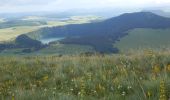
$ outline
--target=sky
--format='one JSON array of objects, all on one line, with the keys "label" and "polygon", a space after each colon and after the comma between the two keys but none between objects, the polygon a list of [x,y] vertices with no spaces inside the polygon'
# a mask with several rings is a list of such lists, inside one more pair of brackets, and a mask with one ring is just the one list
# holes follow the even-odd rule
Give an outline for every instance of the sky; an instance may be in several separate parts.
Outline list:
[{"label": "sky", "polygon": [[153,8],[156,7],[164,7],[164,10],[168,11],[169,10],[168,6],[170,6],[170,0],[0,0],[0,13],[7,13],[14,12],[12,13],[19,12],[32,12],[49,11],[63,11],[76,10],[80,10],[84,9],[89,10],[96,9],[94,10],[109,9],[130,9],[128,10],[135,9]]}]

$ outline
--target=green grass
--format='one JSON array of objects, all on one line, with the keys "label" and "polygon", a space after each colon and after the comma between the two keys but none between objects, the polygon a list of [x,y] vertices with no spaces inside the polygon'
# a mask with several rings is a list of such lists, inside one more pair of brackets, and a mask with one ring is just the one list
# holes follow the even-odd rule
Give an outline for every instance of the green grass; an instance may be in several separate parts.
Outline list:
[{"label": "green grass", "polygon": [[0,95],[1,100],[159,100],[168,100],[170,97],[170,57],[169,53],[157,53],[159,54],[147,55],[144,54],[127,56],[123,55],[107,55],[103,56],[97,55],[88,57],[84,56],[65,56],[61,57],[53,56],[43,56],[35,57],[37,56],[17,57],[0,57]]},{"label": "green grass", "polygon": [[0,56],[18,56],[27,55],[31,55],[28,53],[29,54],[23,53],[22,54],[22,50],[24,50],[24,48],[17,48],[13,49],[6,49],[0,52]]},{"label": "green grass", "polygon": [[92,16],[88,15],[90,16],[74,16],[70,17],[70,20],[62,21],[50,21],[46,22],[48,23],[48,26],[62,26],[72,24],[77,24],[90,23],[92,21],[97,20],[101,20],[102,18],[98,16]]},{"label": "green grass", "polygon": [[86,52],[95,52],[94,48],[90,46],[75,45],[71,44],[55,44],[51,45],[49,47],[45,48],[33,53],[33,54],[46,55],[76,55]]},{"label": "green grass", "polygon": [[88,52],[95,52],[94,48],[90,46],[75,45],[71,44],[52,44],[54,45],[49,45],[48,47],[40,49],[40,50],[29,53],[25,53],[21,52],[25,49],[24,48],[8,49],[6,49],[0,52],[0,56],[21,56],[36,55],[54,55],[52,56],[57,55],[55,56],[60,55],[78,55]]},{"label": "green grass", "polygon": [[169,40],[170,34],[170,29],[142,29],[138,28],[140,29],[136,29],[129,31],[129,35],[126,36],[120,39],[120,41],[116,42],[115,47],[119,48],[121,51],[125,52],[131,49],[136,49],[134,50],[145,48],[160,49],[169,48],[170,46],[170,38]]}]

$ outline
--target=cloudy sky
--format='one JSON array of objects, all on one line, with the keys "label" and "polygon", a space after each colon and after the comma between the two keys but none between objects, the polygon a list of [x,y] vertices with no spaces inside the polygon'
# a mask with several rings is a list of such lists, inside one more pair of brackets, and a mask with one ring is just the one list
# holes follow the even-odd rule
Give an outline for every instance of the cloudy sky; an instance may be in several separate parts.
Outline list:
[{"label": "cloudy sky", "polygon": [[170,0],[0,0],[0,13],[13,12],[28,12],[45,11],[65,11],[70,10],[89,9],[111,9],[140,9],[152,7],[166,7],[170,6]]}]

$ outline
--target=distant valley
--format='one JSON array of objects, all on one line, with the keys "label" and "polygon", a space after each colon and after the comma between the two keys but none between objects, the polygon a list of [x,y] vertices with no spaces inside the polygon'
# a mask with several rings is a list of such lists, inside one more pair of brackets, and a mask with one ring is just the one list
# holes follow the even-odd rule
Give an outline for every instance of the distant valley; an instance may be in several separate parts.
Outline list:
[{"label": "distant valley", "polygon": [[44,27],[45,27],[62,26],[70,24],[76,24],[89,23],[93,21],[99,20],[103,19],[101,17],[97,16],[92,16],[88,15],[90,16],[75,16],[59,18],[57,17],[53,18],[44,16],[45,17],[37,16],[26,16],[14,18],[1,18],[0,21],[0,42],[4,42],[8,41],[12,39],[13,40],[18,36],[22,34],[24,34],[30,32],[35,31]]},{"label": "distant valley", "polygon": [[[40,38],[44,38],[63,37],[67,37],[64,39],[58,41],[62,44],[71,44],[88,45],[93,47],[96,51],[101,52],[111,53],[112,52],[118,52],[118,48],[114,47],[114,43],[117,41],[121,40],[121,38],[127,35],[128,35],[128,31],[137,28],[141,28],[160,29],[166,29],[170,28],[170,18],[166,18],[149,12],[140,12],[136,13],[129,13],[121,15],[117,17],[113,17],[113,18],[98,22],[83,24],[68,25],[59,27],[44,28],[34,32],[28,34],[40,34],[38,35],[37,35],[37,39]],[[154,39],[154,34],[153,37]]]},{"label": "distant valley", "polygon": [[[118,53],[122,51],[128,51],[124,48],[134,49],[132,48],[139,48],[138,45],[142,45],[146,44],[145,48],[152,47],[154,41],[154,48],[160,47],[161,43],[169,43],[169,38],[161,39],[156,39],[162,36],[163,37],[169,37],[168,31],[170,28],[170,18],[165,17],[149,12],[137,12],[135,13],[126,13],[119,16],[104,20],[100,17],[91,16],[81,17],[72,17],[68,20],[69,19],[62,19],[62,21],[53,21],[48,19],[46,23],[39,25],[32,26],[33,29],[24,32],[25,34],[24,38],[29,38],[25,47],[16,45],[23,48],[16,48],[16,46],[12,46],[12,48],[7,48],[3,47],[1,51],[5,50],[8,53],[15,51],[16,49],[19,50],[17,53],[23,53],[23,51],[26,53],[31,53],[35,52],[41,54],[42,53],[48,54],[54,52],[51,54],[63,54],[62,52],[75,52],[75,48],[80,48],[76,51],[82,51],[78,53],[88,52],[111,53]],[[31,22],[38,21],[39,17],[25,17],[23,21],[31,20]],[[138,39],[140,36],[144,40],[149,41],[146,43],[141,43]],[[35,41],[39,47],[29,45],[29,43],[33,44]],[[8,45],[12,43],[15,45],[15,37],[11,42],[7,43]],[[20,36],[21,32],[17,35],[13,36]],[[156,40],[151,42],[151,39]],[[24,46],[24,41],[19,41],[23,43]],[[31,26],[24,26],[26,27],[32,27]],[[132,39],[131,38],[136,39],[136,41]],[[136,42],[136,45],[132,44]],[[61,49],[61,52],[57,51]],[[40,17],[41,20],[44,18]],[[152,34],[148,33],[152,32]],[[30,42],[33,40],[34,42]],[[17,29],[14,28],[13,30]]]}]

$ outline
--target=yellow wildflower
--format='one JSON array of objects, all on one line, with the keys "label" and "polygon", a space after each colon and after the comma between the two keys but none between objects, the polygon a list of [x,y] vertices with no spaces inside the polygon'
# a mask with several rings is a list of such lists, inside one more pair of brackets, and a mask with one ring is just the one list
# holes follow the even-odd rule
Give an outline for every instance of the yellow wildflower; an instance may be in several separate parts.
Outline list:
[{"label": "yellow wildflower", "polygon": [[159,65],[155,65],[154,67],[153,65],[153,72],[156,74],[160,73],[161,69]]},{"label": "yellow wildflower", "polygon": [[169,73],[170,71],[170,64],[166,66],[168,67],[166,68]]},{"label": "yellow wildflower", "polygon": [[151,96],[151,92],[149,90],[147,93],[148,98],[152,97]]},{"label": "yellow wildflower", "polygon": [[165,81],[163,79],[160,83],[160,96],[159,100],[167,100],[166,96],[166,92]]},{"label": "yellow wildflower", "polygon": [[47,76],[49,75],[45,75],[43,78],[44,81],[47,81],[49,77]]},{"label": "yellow wildflower", "polygon": [[13,93],[12,96],[12,100],[15,100],[15,97]]}]

